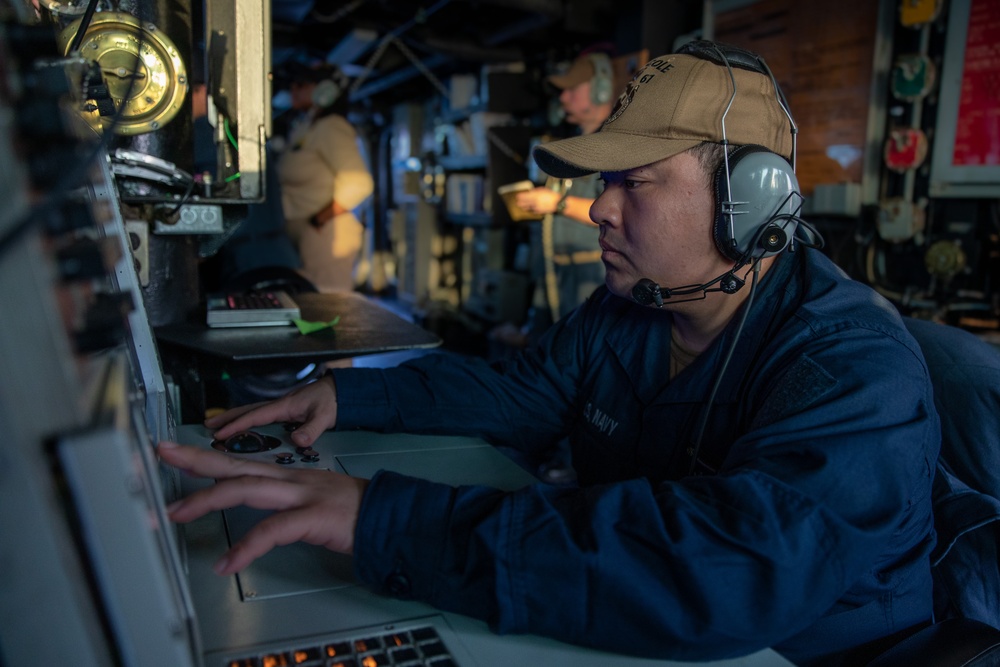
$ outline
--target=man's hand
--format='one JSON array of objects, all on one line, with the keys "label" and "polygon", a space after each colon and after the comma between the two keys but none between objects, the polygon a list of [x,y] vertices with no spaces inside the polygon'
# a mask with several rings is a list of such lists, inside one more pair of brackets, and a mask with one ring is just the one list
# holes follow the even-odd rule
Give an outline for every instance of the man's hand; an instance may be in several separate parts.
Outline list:
[{"label": "man's hand", "polygon": [[311,217],[309,221],[314,228],[319,229],[331,221],[337,216],[351,211],[335,201],[333,201]]},{"label": "man's hand", "polygon": [[536,187],[530,190],[517,193],[516,198],[516,203],[519,208],[532,213],[544,215],[550,213],[554,213],[559,202],[562,198],[561,194],[551,189],[543,187]]},{"label": "man's hand", "polygon": [[283,397],[274,401],[251,404],[235,408],[205,420],[205,426],[211,429],[217,429],[214,434],[217,439],[224,440],[235,433],[256,427],[281,422],[292,422],[302,424],[290,434],[293,441],[299,447],[310,447],[322,433],[335,425],[337,413],[336,391],[331,377],[327,375],[317,381],[295,390]]},{"label": "man's hand", "polygon": [[197,477],[216,478],[216,484],[173,503],[167,509],[170,520],[184,524],[212,512],[239,505],[276,511],[252,529],[212,567],[217,574],[228,575],[239,571],[274,547],[299,541],[322,546],[333,551],[348,554],[353,552],[354,532],[361,503],[368,481],[325,470],[292,469],[276,465],[243,460],[211,450],[185,446],[170,442],[160,442],[158,452],[164,462]]}]

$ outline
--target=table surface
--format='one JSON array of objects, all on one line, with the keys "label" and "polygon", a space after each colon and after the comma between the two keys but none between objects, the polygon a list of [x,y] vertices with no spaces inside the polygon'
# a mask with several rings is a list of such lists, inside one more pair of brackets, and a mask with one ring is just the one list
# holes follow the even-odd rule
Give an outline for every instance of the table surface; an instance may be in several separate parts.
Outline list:
[{"label": "table surface", "polygon": [[293,361],[316,362],[420,348],[434,348],[442,343],[438,336],[410,322],[374,301],[354,292],[334,293],[298,293],[293,298],[299,304],[303,320],[327,322],[339,317],[338,323],[332,327],[303,336],[295,326],[211,328],[202,321],[171,324],[156,328],[155,335],[160,345],[173,345],[229,363],[252,362],[288,362]]}]

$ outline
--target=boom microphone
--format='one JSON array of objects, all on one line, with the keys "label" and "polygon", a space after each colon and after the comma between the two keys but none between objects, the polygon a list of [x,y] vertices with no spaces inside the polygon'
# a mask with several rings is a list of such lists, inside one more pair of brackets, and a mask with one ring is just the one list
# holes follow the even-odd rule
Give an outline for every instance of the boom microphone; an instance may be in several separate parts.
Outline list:
[{"label": "boom microphone", "polygon": [[662,307],[663,303],[663,299],[660,286],[656,283],[649,279],[643,278],[638,281],[636,285],[632,288],[631,293],[634,300],[641,305],[649,305],[655,303],[657,307]]},{"label": "boom microphone", "polygon": [[652,280],[644,278],[639,280],[631,291],[632,298],[640,305],[648,305],[655,304],[657,308],[662,307],[664,299],[670,299],[677,296],[685,296],[701,292],[700,296],[675,302],[676,303],[705,298],[708,292],[720,291],[727,294],[733,294],[737,292],[745,285],[745,281],[736,275],[735,268],[708,282],[698,285],[691,285],[674,289],[668,288],[664,289]]}]

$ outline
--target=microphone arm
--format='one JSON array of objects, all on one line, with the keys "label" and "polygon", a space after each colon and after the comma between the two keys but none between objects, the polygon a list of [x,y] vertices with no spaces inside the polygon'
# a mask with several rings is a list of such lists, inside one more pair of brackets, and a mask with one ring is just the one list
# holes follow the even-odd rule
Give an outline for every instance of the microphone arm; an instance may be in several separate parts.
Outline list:
[{"label": "microphone arm", "polygon": [[[652,280],[644,278],[639,280],[631,291],[632,298],[641,305],[655,305],[661,309],[665,299],[670,299],[675,296],[685,296],[701,291],[702,295],[693,299],[683,300],[687,301],[705,298],[706,293],[720,291],[730,295],[739,291],[745,284],[745,280],[734,274],[744,264],[739,264],[725,273],[706,283],[698,285],[691,285],[674,289],[662,288]],[[718,283],[719,287],[711,287]]]}]

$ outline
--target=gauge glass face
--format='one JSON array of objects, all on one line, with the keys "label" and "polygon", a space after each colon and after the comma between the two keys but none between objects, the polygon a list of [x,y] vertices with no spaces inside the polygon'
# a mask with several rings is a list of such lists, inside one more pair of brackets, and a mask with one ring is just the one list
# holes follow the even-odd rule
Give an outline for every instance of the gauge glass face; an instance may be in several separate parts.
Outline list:
[{"label": "gauge glass face", "polygon": [[[129,135],[155,131],[174,118],[182,106],[187,93],[187,81],[183,64],[173,43],[151,24],[142,25],[134,16],[118,12],[95,16],[80,45],[79,55],[97,63],[116,108],[122,108],[121,116],[114,129],[117,134]],[[64,51],[68,50],[79,27],[79,21],[65,28],[60,38]],[[107,128],[112,122],[112,117],[104,117],[100,120]]]}]

